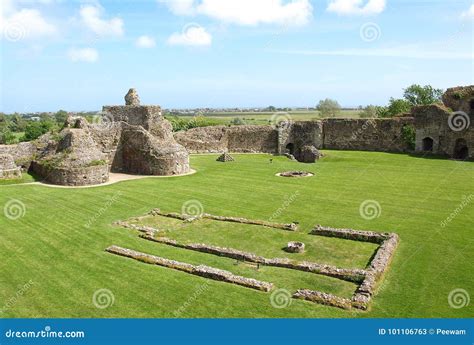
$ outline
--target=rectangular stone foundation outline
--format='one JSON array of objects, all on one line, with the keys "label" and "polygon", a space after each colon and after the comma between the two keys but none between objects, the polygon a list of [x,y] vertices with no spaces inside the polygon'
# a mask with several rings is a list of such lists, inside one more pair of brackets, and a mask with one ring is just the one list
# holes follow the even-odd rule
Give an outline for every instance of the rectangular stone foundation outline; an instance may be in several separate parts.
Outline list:
[{"label": "rectangular stone foundation outline", "polygon": [[[164,237],[158,239],[153,236],[161,230],[147,226],[141,226],[122,221],[118,221],[113,224],[126,228],[134,229],[145,234],[139,236],[144,239],[189,250],[193,250],[237,259],[241,259],[256,263],[272,266],[298,270],[329,276],[338,279],[360,283],[351,299],[341,297],[319,291],[307,289],[299,289],[291,297],[306,300],[316,303],[346,309],[356,308],[362,310],[368,310],[372,298],[376,291],[377,285],[381,280],[388,268],[399,242],[399,236],[395,233],[381,233],[373,231],[368,231],[349,229],[340,229],[316,225],[309,234],[327,237],[334,237],[342,239],[379,244],[372,259],[366,269],[356,269],[338,268],[334,266],[316,263],[306,262],[295,263],[288,259],[281,261],[277,258],[269,259],[230,248],[225,248],[203,244],[181,244],[174,240]],[[272,225],[263,224],[269,222],[232,217],[225,217],[206,214],[194,217],[176,213],[164,213],[156,208],[143,216],[132,218],[138,220],[149,215],[154,216],[161,216],[179,219],[189,223],[203,218],[271,227],[288,230],[288,224],[269,223]]]}]

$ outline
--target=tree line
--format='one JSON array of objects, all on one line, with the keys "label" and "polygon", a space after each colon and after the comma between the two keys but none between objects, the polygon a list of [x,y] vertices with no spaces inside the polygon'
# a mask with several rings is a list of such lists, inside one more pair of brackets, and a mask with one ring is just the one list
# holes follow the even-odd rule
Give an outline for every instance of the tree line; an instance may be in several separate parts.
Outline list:
[{"label": "tree line", "polygon": [[[443,94],[443,90],[434,88],[430,85],[423,86],[416,84],[414,84],[404,89],[403,98],[390,98],[389,103],[385,106],[369,105],[365,107],[359,107],[359,117],[366,118],[388,118],[402,115],[411,111],[412,107],[420,105],[428,105],[436,103],[441,103],[441,98]],[[318,103],[317,108],[323,117],[336,117],[341,111],[341,107],[337,101],[333,99],[327,98]]]}]

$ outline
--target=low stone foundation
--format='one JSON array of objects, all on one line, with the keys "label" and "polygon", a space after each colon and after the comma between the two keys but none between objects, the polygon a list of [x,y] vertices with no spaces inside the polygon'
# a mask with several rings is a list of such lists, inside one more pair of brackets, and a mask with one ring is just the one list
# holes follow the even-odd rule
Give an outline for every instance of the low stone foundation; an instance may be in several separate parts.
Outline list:
[{"label": "low stone foundation", "polygon": [[316,303],[336,307],[344,309],[352,309],[352,300],[340,297],[330,294],[318,291],[315,291],[307,289],[300,289],[293,294],[293,298],[304,299]]},{"label": "low stone foundation", "polygon": [[198,220],[203,218],[215,220],[219,221],[232,222],[244,224],[265,226],[266,227],[275,228],[290,231],[297,231],[298,227],[295,223],[286,224],[276,223],[259,220],[252,220],[240,217],[234,217],[220,216],[204,213],[199,216],[194,216],[182,214],[174,213],[166,213],[162,212],[157,207],[149,212],[150,215],[157,215],[179,219],[185,221],[193,221]]},{"label": "low stone foundation", "polygon": [[235,275],[231,272],[203,265],[199,265],[197,266],[156,256],[113,245],[107,248],[106,251],[110,253],[134,259],[145,263],[157,265],[181,271],[206,278],[230,283],[266,292],[270,291],[273,287],[272,283],[265,282],[250,278],[246,278],[241,276]]}]

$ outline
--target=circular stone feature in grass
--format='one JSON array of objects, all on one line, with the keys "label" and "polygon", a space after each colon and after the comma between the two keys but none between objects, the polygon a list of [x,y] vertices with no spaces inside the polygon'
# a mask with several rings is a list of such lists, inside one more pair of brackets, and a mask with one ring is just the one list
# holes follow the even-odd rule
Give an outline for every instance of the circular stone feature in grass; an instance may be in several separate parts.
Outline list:
[{"label": "circular stone feature in grass", "polygon": [[286,251],[290,252],[291,253],[300,253],[304,252],[305,246],[305,244],[301,242],[295,242],[291,241],[293,242],[288,242],[286,249]]},{"label": "circular stone feature in grass", "polygon": [[309,172],[305,171],[285,171],[287,172],[282,172],[277,174],[277,176],[284,177],[307,177],[314,176],[314,173]]}]

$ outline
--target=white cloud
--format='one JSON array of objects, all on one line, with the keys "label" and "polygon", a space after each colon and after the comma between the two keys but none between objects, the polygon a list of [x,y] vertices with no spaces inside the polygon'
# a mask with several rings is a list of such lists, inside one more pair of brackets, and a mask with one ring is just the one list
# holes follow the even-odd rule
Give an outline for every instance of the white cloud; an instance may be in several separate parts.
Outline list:
[{"label": "white cloud", "polygon": [[312,17],[312,6],[309,0],[292,0],[288,2],[281,0],[204,0],[197,1],[183,0],[168,0],[164,2],[172,12],[179,15],[188,15],[193,14],[204,15],[223,22],[241,25],[248,25],[252,26],[261,24],[305,25]]},{"label": "white cloud", "polygon": [[470,8],[462,13],[461,16],[463,18],[470,19],[474,19],[474,4],[472,4]]},{"label": "white cloud", "polygon": [[327,7],[327,11],[336,13],[340,15],[373,15],[378,14],[384,11],[386,3],[386,0],[369,0],[364,4],[365,0],[331,0]]},{"label": "white cloud", "polygon": [[123,35],[123,21],[121,18],[115,17],[108,20],[101,18],[104,12],[102,8],[98,6],[92,5],[86,5],[81,7],[80,12],[81,19],[84,25],[90,30],[96,34],[100,36],[119,36]]},{"label": "white cloud", "polygon": [[202,27],[196,24],[191,24],[184,27],[181,33],[177,32],[172,34],[168,39],[168,44],[175,45],[202,46],[207,46],[211,45],[212,41],[212,36]]},{"label": "white cloud", "polygon": [[178,15],[191,15],[195,13],[195,0],[158,0],[159,3],[162,3],[166,5],[173,14]]},{"label": "white cloud", "polygon": [[4,34],[1,36],[11,41],[17,41],[23,39],[44,37],[47,36],[51,36],[57,33],[57,29],[54,25],[47,22],[43,17],[40,11],[35,9],[27,9],[15,10],[12,8],[8,8],[9,16],[3,17],[4,12],[3,11],[0,17],[0,31]]},{"label": "white cloud", "polygon": [[68,52],[68,56],[72,62],[87,62],[92,63],[97,61],[99,57],[98,51],[92,48],[85,48],[79,49],[75,48],[71,48]]},{"label": "white cloud", "polygon": [[136,41],[136,46],[142,48],[152,48],[156,46],[156,42],[155,41],[152,37],[144,35],[139,37],[138,38]]}]

